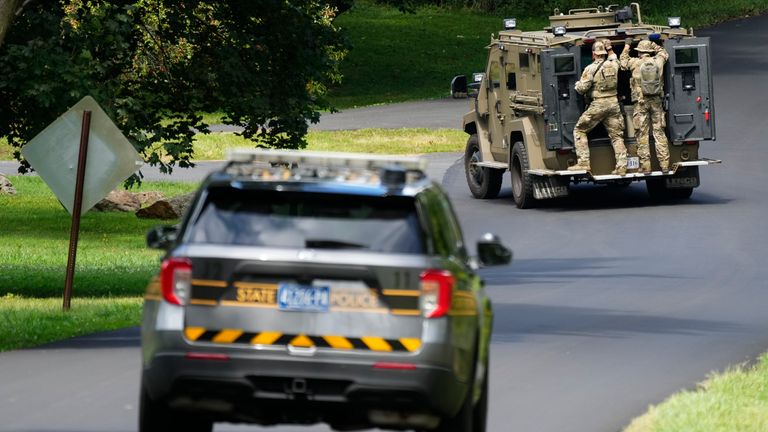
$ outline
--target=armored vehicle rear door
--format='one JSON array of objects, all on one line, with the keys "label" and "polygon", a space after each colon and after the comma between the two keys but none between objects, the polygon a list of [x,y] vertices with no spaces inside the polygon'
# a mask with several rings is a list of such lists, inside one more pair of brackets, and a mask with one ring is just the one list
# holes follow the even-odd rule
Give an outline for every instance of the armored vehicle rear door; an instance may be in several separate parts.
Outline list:
[{"label": "armored vehicle rear door", "polygon": [[490,51],[488,67],[486,76],[488,80],[488,103],[491,150],[494,156],[494,160],[506,162],[509,144],[504,132],[504,122],[508,113],[508,95],[505,86],[505,78],[503,73],[505,62],[505,52],[496,45]]},{"label": "armored vehicle rear door", "polygon": [[665,46],[670,56],[667,70],[668,116],[668,125],[670,137],[673,141],[697,140],[715,140],[715,135],[713,91],[711,70],[709,38],[696,38],[674,39],[667,40]]},{"label": "armored vehicle rear door", "polygon": [[573,87],[580,77],[581,66],[580,55],[580,47],[574,46],[545,50],[541,52],[544,107],[545,107],[544,118],[547,124],[546,133],[546,141],[547,149],[573,149],[573,129],[582,111],[581,98]]}]

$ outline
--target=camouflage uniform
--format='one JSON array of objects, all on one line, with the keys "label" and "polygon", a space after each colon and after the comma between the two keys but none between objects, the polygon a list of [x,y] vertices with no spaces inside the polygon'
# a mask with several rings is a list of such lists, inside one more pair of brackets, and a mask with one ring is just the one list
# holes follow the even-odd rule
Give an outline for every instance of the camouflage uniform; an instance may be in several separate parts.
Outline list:
[{"label": "camouflage uniform", "polygon": [[569,170],[590,169],[590,157],[587,134],[591,130],[599,123],[603,123],[611,140],[616,160],[616,167],[612,173],[622,175],[626,173],[627,155],[623,139],[625,123],[617,99],[617,82],[619,67],[618,62],[612,59],[605,60],[606,53],[603,43],[599,41],[593,44],[594,62],[585,68],[581,78],[575,85],[575,90],[581,94],[590,96],[592,101],[587,109],[579,118],[574,128],[574,141],[578,160],[576,165],[569,167]]},{"label": "camouflage uniform", "polygon": [[[669,151],[668,140],[665,134],[666,123],[662,103],[663,91],[660,86],[658,94],[644,94],[641,88],[641,67],[645,61],[652,60],[658,69],[659,76],[663,78],[663,67],[668,58],[668,54],[666,50],[650,41],[641,41],[636,49],[641,55],[637,58],[629,57],[629,44],[625,45],[620,57],[620,65],[622,70],[630,70],[632,74],[630,81],[632,99],[634,103],[633,122],[637,141],[641,172],[651,172],[651,166],[649,140],[649,128],[653,132],[656,154],[662,171],[669,171]],[[652,58],[651,53],[656,53]]]}]

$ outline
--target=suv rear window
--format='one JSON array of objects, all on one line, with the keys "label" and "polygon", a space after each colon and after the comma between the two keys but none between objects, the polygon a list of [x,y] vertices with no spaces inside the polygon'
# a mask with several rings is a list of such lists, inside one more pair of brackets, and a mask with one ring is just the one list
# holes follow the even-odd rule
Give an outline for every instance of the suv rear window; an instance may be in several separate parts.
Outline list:
[{"label": "suv rear window", "polygon": [[389,197],[284,191],[246,190],[231,188],[211,188],[202,212],[190,228],[190,243],[197,243],[258,246],[273,247],[331,249],[355,249],[382,252],[408,253],[423,254],[424,237],[413,197]]}]

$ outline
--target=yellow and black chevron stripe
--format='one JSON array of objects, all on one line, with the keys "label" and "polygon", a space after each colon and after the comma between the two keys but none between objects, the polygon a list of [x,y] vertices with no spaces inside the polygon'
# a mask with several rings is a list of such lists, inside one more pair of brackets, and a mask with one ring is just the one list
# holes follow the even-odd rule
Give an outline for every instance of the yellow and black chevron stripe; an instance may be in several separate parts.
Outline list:
[{"label": "yellow and black chevron stripe", "polygon": [[355,349],[382,352],[417,352],[421,346],[421,340],[417,338],[409,338],[387,339],[373,336],[351,337],[326,335],[322,336],[299,334],[291,334],[279,332],[248,332],[237,329],[231,329],[213,330],[200,327],[187,327],[184,332],[186,338],[193,342],[205,342],[221,344],[254,345],[286,346],[301,347],[313,347],[346,350],[351,350]]}]

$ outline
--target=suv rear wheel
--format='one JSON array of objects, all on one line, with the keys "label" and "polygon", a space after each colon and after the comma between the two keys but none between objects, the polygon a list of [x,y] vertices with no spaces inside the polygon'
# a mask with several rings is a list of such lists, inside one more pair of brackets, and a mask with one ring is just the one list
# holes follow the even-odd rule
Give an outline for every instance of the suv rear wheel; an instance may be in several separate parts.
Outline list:
[{"label": "suv rear wheel", "polygon": [[477,135],[473,133],[469,138],[466,147],[464,158],[465,172],[469,189],[475,198],[484,199],[489,199],[496,198],[500,190],[504,172],[503,170],[477,166],[476,163],[481,161],[481,157]]},{"label": "suv rear wheel", "polygon": [[189,432],[213,432],[213,422],[170,410],[166,405],[165,405],[151,399],[142,384],[140,395],[139,418],[139,432],[166,432],[174,430]]},{"label": "suv rear wheel", "polygon": [[486,365],[485,375],[482,389],[482,393],[477,403],[474,403],[474,390],[475,386],[474,379],[478,379],[472,373],[473,381],[469,387],[465,398],[459,411],[455,416],[443,419],[438,428],[433,432],[485,432],[486,426],[488,395],[488,370]]},{"label": "suv rear wheel", "polygon": [[527,152],[524,143],[517,141],[512,148],[511,181],[512,184],[513,198],[517,207],[523,209],[530,208],[535,205],[535,199],[533,195],[533,188],[531,176],[527,172],[530,168]]}]

